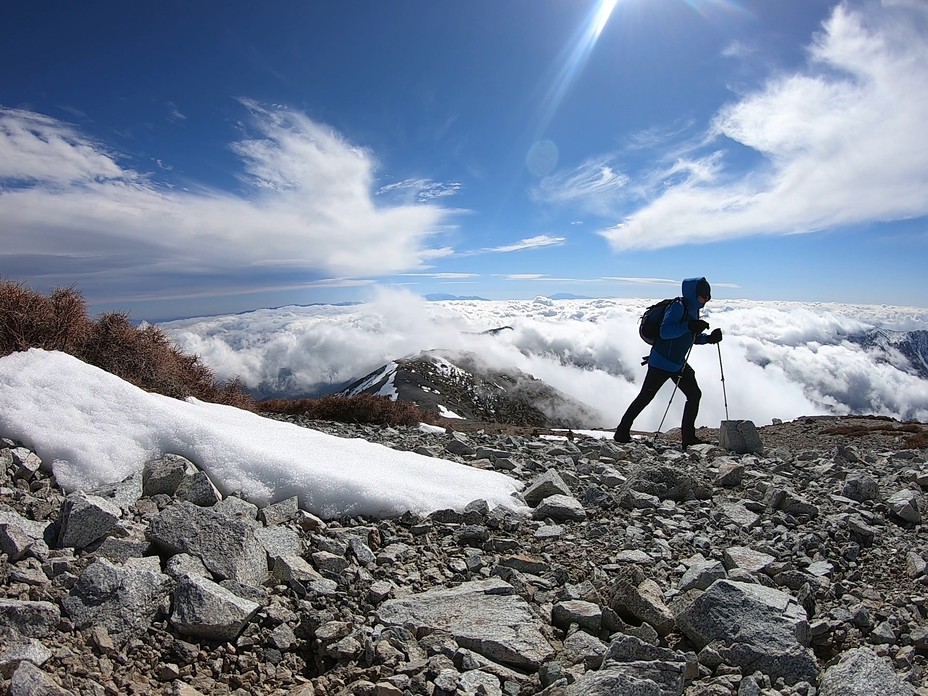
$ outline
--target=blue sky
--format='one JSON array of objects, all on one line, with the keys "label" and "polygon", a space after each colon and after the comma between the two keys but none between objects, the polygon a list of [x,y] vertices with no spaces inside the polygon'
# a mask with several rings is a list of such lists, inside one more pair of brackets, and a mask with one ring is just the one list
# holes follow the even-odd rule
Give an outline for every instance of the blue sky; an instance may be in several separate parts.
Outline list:
[{"label": "blue sky", "polygon": [[928,306],[924,269],[928,252],[928,6],[921,0],[827,2],[818,0],[470,0],[466,2],[165,2],[5,3],[0,39],[0,276],[42,290],[73,284],[97,311],[128,310],[133,318],[154,320],[283,305],[364,300],[379,286],[401,285],[414,292],[511,299],[566,293],[595,297],[659,297],[675,294],[683,276],[707,275],[717,297]]}]

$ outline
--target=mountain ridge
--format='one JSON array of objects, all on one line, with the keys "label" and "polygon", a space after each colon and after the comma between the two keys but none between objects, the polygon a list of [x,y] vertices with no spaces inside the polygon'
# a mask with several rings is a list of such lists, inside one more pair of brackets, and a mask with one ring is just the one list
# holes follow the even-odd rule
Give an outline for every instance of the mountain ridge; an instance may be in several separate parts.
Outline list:
[{"label": "mountain ridge", "polygon": [[338,393],[344,396],[367,394],[386,396],[392,399],[412,402],[425,411],[442,417],[505,423],[521,426],[578,428],[599,426],[599,416],[587,406],[529,374],[515,368],[493,369],[484,365],[475,353],[447,350],[430,350],[389,362],[356,381]]}]

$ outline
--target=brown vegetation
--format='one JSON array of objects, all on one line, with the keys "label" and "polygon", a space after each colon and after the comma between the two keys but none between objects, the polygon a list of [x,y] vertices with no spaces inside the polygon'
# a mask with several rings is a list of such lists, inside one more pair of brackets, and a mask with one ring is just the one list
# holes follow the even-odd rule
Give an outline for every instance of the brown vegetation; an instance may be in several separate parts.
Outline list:
[{"label": "brown vegetation", "polygon": [[363,395],[348,397],[332,395],[315,399],[283,400],[269,400],[258,403],[258,407],[261,411],[286,415],[300,415],[312,420],[329,420],[350,423],[359,423],[414,426],[422,422],[433,423],[437,421],[437,417],[408,402],[394,401],[386,397]]},{"label": "brown vegetation", "polygon": [[161,330],[151,325],[137,327],[132,325],[126,313],[117,312],[105,313],[95,320],[87,316],[86,302],[80,293],[72,288],[57,288],[48,297],[15,283],[4,281],[0,283],[0,356],[33,348],[62,351],[113,374],[145,390],[177,398],[195,397],[202,400],[249,409],[253,407],[253,401],[236,382],[224,383],[217,381],[211,371],[195,356],[186,355],[177,350]]},{"label": "brown vegetation", "polygon": [[163,331],[152,325],[134,326],[125,312],[104,313],[95,320],[88,317],[86,301],[75,288],[57,288],[48,297],[11,281],[0,281],[0,357],[32,348],[61,351],[115,375],[145,390],[181,399],[192,396],[203,401],[225,404],[249,410],[304,415],[311,419],[374,424],[415,425],[421,422],[434,422],[435,418],[411,404],[373,396],[347,397],[324,397],[320,399],[279,400],[257,403],[248,395],[238,380],[220,382],[198,356],[187,355],[176,349]]},{"label": "brown vegetation", "polygon": [[904,439],[905,447],[911,449],[923,449],[928,448],[928,430],[924,430],[916,434],[908,437]]},{"label": "brown vegetation", "polygon": [[928,447],[928,431],[921,424],[914,423],[893,424],[889,423],[885,425],[868,426],[864,425],[838,426],[822,430],[823,434],[850,437],[848,438],[861,437],[876,434],[887,434],[902,438],[905,447],[911,449],[919,449]]}]

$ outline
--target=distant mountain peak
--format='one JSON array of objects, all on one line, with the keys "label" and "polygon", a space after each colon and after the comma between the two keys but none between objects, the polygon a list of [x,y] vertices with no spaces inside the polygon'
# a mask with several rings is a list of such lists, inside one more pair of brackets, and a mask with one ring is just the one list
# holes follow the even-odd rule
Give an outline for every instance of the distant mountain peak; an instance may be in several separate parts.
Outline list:
[{"label": "distant mountain peak", "polygon": [[595,427],[599,418],[589,407],[515,367],[502,370],[489,367],[474,353],[461,351],[427,350],[413,356],[395,359],[358,380],[339,393],[346,396],[365,394],[387,396],[392,399],[412,402],[424,410],[443,417],[455,417],[471,420],[529,426],[574,428]]}]

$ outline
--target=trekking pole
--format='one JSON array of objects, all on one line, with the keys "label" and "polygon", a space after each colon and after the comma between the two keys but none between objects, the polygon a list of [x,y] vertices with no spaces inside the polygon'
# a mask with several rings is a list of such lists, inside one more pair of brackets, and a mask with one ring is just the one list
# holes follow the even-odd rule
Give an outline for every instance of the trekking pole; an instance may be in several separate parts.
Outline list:
[{"label": "trekking pole", "polygon": [[[674,397],[678,388],[679,378],[674,381],[674,388],[658,428],[652,441],[652,446],[654,446],[661,432],[661,429],[668,413]],[[689,356],[693,346],[691,345],[686,355],[683,367],[680,371],[682,376],[682,370],[686,368]]]},{"label": "trekking pole", "polygon": [[727,394],[725,384],[724,369],[723,371],[721,352],[719,343],[717,343],[719,358],[721,379],[723,394],[726,421],[730,420],[729,416],[727,398]]}]

